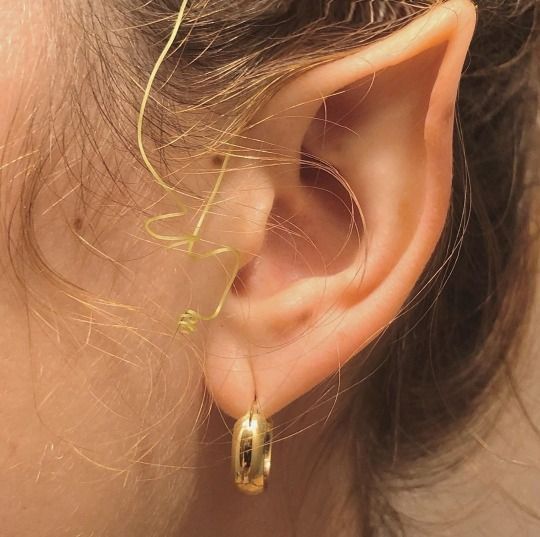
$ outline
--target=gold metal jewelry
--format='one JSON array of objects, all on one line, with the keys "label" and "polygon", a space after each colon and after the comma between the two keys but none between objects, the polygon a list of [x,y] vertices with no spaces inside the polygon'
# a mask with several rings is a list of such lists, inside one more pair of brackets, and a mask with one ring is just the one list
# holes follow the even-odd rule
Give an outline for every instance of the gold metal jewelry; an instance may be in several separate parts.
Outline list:
[{"label": "gold metal jewelry", "polygon": [[234,481],[240,491],[250,495],[262,494],[266,486],[271,464],[272,420],[267,420],[261,413],[257,401],[254,401],[250,411],[235,423],[232,442],[232,466]]}]

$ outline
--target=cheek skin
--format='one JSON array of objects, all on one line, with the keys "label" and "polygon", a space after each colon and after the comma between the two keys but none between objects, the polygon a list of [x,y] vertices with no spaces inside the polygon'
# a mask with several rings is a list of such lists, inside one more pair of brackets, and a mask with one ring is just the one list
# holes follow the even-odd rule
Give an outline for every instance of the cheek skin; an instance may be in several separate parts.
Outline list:
[{"label": "cheek skin", "polygon": [[[47,14],[40,11],[40,2],[2,0],[0,7],[0,66],[0,92],[4,104],[0,108],[0,386],[0,518],[3,534],[21,537],[76,535],[169,535],[193,493],[193,473],[183,467],[194,466],[199,438],[192,431],[201,403],[201,376],[192,346],[200,348],[200,341],[173,337],[175,316],[187,306],[190,280],[213,281],[210,273],[185,261],[185,254],[174,255],[154,246],[145,248],[132,235],[142,228],[139,213],[128,214],[120,220],[100,218],[101,231],[110,230],[102,247],[112,259],[122,253],[127,272],[120,272],[116,264],[83,248],[68,226],[77,209],[76,198],[70,198],[44,213],[70,185],[61,178],[55,182],[55,197],[42,196],[35,206],[36,227],[42,255],[76,284],[118,304],[129,304],[130,308],[103,306],[97,309],[67,298],[54,286],[28,272],[26,296],[15,288],[7,256],[7,226],[10,211],[21,193],[22,178],[35,161],[33,154],[27,155],[29,122],[43,112],[53,74],[59,79],[47,27]],[[48,140],[47,122],[31,122],[43,129],[34,135],[36,149]],[[215,290],[207,285],[208,309],[222,289],[220,280]],[[84,236],[86,222],[78,220],[76,229]],[[148,205],[147,191],[138,201],[141,207]]]}]

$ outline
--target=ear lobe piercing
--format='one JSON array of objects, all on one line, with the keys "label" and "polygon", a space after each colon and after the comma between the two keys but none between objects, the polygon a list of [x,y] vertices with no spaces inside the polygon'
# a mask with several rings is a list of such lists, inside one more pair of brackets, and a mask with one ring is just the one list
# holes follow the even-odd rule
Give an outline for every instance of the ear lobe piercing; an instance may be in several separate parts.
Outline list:
[{"label": "ear lobe piercing", "polygon": [[239,490],[245,494],[254,495],[262,493],[266,487],[271,465],[272,422],[262,415],[256,398],[249,412],[236,421],[234,426],[232,442],[232,466],[234,482]]}]

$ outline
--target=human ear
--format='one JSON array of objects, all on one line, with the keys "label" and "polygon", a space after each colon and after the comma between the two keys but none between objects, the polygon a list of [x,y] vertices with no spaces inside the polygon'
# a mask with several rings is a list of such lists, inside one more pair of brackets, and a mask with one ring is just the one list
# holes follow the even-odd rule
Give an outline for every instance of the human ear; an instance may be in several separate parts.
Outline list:
[{"label": "human ear", "polygon": [[270,416],[333,374],[375,338],[394,320],[420,277],[442,233],[449,206],[452,178],[452,150],[455,102],[462,68],[474,29],[476,12],[469,0],[451,0],[433,8],[403,28],[374,43],[318,65],[288,81],[261,110],[243,139],[247,147],[243,155],[234,157],[224,194],[245,207],[248,190],[251,210],[238,212],[234,230],[228,234],[229,244],[244,253],[241,270],[219,316],[208,331],[204,366],[207,386],[218,406],[236,419],[245,413],[256,396],[263,412]]}]

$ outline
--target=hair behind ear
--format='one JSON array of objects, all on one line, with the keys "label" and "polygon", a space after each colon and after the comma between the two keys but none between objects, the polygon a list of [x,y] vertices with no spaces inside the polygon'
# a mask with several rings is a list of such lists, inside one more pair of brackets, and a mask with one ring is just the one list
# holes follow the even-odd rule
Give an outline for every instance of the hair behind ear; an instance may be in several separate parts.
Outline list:
[{"label": "hair behind ear", "polygon": [[[352,443],[357,451],[355,480],[366,493],[366,535],[377,535],[382,526],[386,536],[407,532],[407,519],[422,516],[427,503],[415,497],[415,507],[399,501],[411,489],[417,491],[452,472],[479,446],[474,435],[486,440],[509,397],[519,397],[520,367],[528,350],[536,286],[540,243],[534,229],[540,226],[535,171],[539,162],[534,150],[538,135],[534,124],[538,102],[538,5],[535,1],[478,2],[478,22],[460,87],[454,148],[454,173],[451,208],[441,241],[401,315],[378,342],[368,349],[370,369],[351,362],[352,379],[342,388],[351,401],[337,423],[354,423]],[[333,438],[345,435],[345,431],[332,431]],[[363,392],[347,389],[360,384]]]}]

